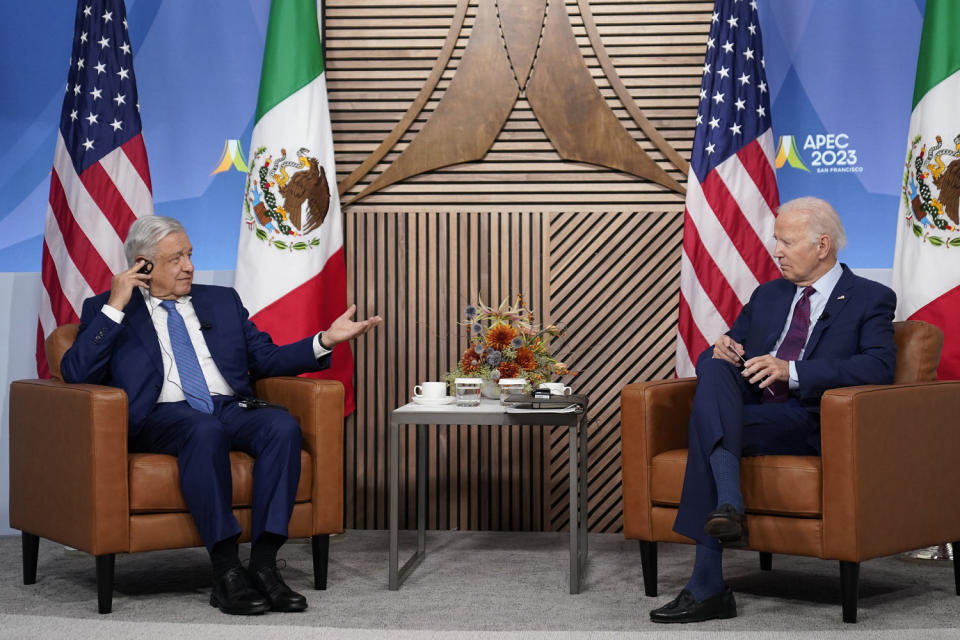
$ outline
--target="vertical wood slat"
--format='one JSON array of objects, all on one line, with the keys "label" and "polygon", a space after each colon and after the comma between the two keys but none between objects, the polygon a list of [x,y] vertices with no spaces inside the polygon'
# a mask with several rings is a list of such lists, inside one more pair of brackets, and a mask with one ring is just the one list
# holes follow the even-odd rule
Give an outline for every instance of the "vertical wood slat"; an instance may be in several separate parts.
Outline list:
[{"label": "vertical wood slat", "polygon": [[[540,256],[524,253],[530,247],[547,246],[547,217],[530,213],[370,212],[345,218],[345,235],[350,243],[367,251],[348,251],[348,293],[363,316],[379,313],[385,317],[383,325],[357,342],[357,411],[346,420],[347,527],[378,528],[386,527],[386,436],[390,410],[408,401],[414,385],[425,380],[437,380],[454,365],[468,342],[460,323],[464,308],[480,295],[489,304],[520,294],[535,307],[547,308],[547,279]],[[534,530],[542,528],[545,518],[530,508],[543,504],[544,485],[530,453],[543,446],[541,430],[477,425],[431,428],[428,435],[428,527],[433,528],[511,528]],[[401,521],[404,526],[415,527],[415,434],[410,427],[401,436]],[[473,238],[481,241],[482,251],[465,250]]]}]

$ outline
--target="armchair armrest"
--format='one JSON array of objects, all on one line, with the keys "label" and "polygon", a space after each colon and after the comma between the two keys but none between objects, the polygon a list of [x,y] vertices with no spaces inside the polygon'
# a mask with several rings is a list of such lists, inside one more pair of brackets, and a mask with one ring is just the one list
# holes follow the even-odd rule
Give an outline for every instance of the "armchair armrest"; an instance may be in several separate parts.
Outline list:
[{"label": "armchair armrest", "polygon": [[855,562],[907,550],[960,539],[960,511],[954,507],[960,500],[960,466],[957,453],[960,449],[960,431],[957,427],[960,410],[960,381],[841,388],[827,391],[821,400],[821,429],[823,484],[823,525],[824,557]]},{"label": "armchair armrest", "polygon": [[696,378],[684,378],[637,383],[626,385],[621,392],[621,443],[624,533],[626,537],[648,539],[652,532],[650,517],[650,461],[658,454],[668,450],[688,448],[688,422],[696,386]]},{"label": "armchair armrest", "polygon": [[112,387],[84,384],[71,384],[50,380],[20,380],[10,384],[10,522],[12,527],[77,548],[95,555],[127,551],[129,546],[127,409],[127,397],[123,391]]},{"label": "armchair armrest", "polygon": [[335,533],[343,531],[343,425],[344,391],[342,383],[336,381],[297,377],[273,377],[257,381],[255,387],[256,395],[264,400],[285,406],[301,426],[303,437],[303,448],[310,453],[314,467],[312,471],[313,525],[315,533]]}]

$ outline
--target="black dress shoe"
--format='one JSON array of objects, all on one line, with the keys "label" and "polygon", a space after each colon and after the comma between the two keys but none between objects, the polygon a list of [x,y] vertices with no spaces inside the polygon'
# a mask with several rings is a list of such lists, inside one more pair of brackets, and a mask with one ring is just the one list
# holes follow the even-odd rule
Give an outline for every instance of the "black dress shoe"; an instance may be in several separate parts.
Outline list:
[{"label": "black dress shoe", "polygon": [[215,582],[210,599],[211,606],[217,607],[224,613],[236,615],[254,615],[264,613],[270,609],[270,605],[260,592],[254,587],[245,569],[238,566],[229,570]]},{"label": "black dress shoe", "polygon": [[700,622],[715,619],[725,619],[737,617],[736,605],[732,590],[727,588],[718,594],[702,600],[695,600],[691,592],[685,589],[672,601],[666,605],[650,612],[650,619],[656,623],[683,623]]},{"label": "black dress shoe", "polygon": [[307,602],[304,596],[292,590],[282,579],[276,567],[263,566],[250,574],[254,584],[261,594],[265,596],[269,603],[270,610],[284,612],[298,612],[307,609]]},{"label": "black dress shoe", "polygon": [[732,505],[724,503],[708,515],[704,528],[706,534],[718,540],[722,546],[727,548],[736,547],[746,547],[749,543],[746,515],[738,511]]}]

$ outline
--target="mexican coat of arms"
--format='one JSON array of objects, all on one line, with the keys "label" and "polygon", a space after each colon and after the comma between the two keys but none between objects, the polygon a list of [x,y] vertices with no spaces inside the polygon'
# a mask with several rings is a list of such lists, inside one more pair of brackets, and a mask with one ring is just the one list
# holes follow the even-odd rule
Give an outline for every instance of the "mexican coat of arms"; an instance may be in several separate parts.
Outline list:
[{"label": "mexican coat of arms", "polygon": [[323,166],[316,157],[312,157],[308,148],[300,148],[296,153],[296,159],[288,158],[287,149],[281,148],[279,157],[275,158],[262,146],[255,150],[245,186],[244,219],[248,227],[260,239],[280,250],[304,250],[319,245],[319,238],[309,235],[321,226],[328,212],[330,200],[330,189]]},{"label": "mexican coat of arms", "polygon": [[911,226],[914,235],[933,246],[960,247],[960,162],[956,161],[960,154],[960,133],[953,140],[953,146],[945,146],[941,135],[935,137],[936,144],[929,147],[920,134],[915,136],[908,151],[902,189],[902,196],[907,206],[906,223]]}]

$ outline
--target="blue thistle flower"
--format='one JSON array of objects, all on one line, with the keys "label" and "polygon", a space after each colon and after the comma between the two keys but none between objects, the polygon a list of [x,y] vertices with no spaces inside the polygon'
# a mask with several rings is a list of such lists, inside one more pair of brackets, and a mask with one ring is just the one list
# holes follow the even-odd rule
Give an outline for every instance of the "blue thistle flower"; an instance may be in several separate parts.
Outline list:
[{"label": "blue thistle flower", "polygon": [[465,314],[466,318],[471,319],[476,316],[477,311],[476,307],[472,305],[468,305],[465,309]]},{"label": "blue thistle flower", "polygon": [[478,344],[474,346],[474,348],[475,352],[480,356],[482,356],[485,350],[485,348],[482,344]]},{"label": "blue thistle flower", "polygon": [[490,373],[490,379],[494,381],[498,380],[501,376],[499,370],[495,369]]},{"label": "blue thistle flower", "polygon": [[483,333],[483,328],[481,324],[479,323],[475,323],[472,325],[472,329],[473,333],[479,335]]},{"label": "blue thistle flower", "polygon": [[496,350],[490,349],[488,354],[486,360],[489,365],[495,367],[500,364],[502,357],[502,353]]},{"label": "blue thistle flower", "polygon": [[523,346],[523,342],[522,338],[518,336],[514,338],[511,342],[511,346],[517,349],[521,348]]}]

